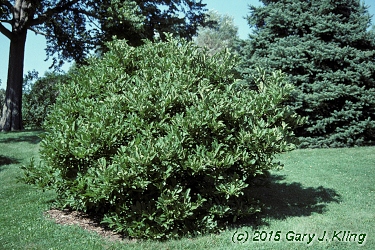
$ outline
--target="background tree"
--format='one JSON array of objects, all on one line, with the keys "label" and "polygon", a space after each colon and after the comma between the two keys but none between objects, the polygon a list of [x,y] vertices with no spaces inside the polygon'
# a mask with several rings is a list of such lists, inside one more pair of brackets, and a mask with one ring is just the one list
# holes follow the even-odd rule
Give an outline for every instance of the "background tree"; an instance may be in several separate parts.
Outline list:
[{"label": "background tree", "polygon": [[58,85],[64,83],[69,77],[69,73],[65,74],[61,74],[53,72],[47,72],[43,77],[31,78],[34,80],[26,82],[27,81],[23,80],[28,84],[24,87],[22,112],[23,114],[23,123],[25,127],[34,128],[41,128],[54,103],[55,103],[59,92],[58,89]]},{"label": "background tree", "polygon": [[[1,108],[5,99],[5,90],[4,89],[0,89],[0,106]],[[2,82],[0,78],[0,80],[0,85]],[[0,114],[1,116],[1,112]]]},{"label": "background tree", "polygon": [[5,98],[5,90],[4,89],[0,89],[0,105],[2,106],[4,102]]},{"label": "background tree", "polygon": [[321,0],[305,1],[297,0],[275,1],[267,1],[263,0],[264,6],[258,7],[251,6],[248,21],[254,32],[243,51],[243,62],[241,67],[242,73],[251,73],[255,67],[260,65],[270,70],[280,69],[288,75],[291,81],[297,88],[292,105],[297,112],[301,115],[309,117],[309,122],[303,127],[295,131],[301,140],[301,146],[313,146],[324,147],[361,145],[373,143],[375,138],[375,38],[374,33],[369,31],[370,23],[370,16],[366,7],[358,0],[341,0],[337,1]]},{"label": "background tree", "polygon": [[[142,43],[142,39],[153,39],[156,34],[161,34],[166,31],[176,35],[190,39],[194,35],[198,25],[204,22],[204,5],[201,1],[179,0],[151,0],[147,1],[91,0],[87,1],[77,0],[60,0],[56,1],[48,0],[37,1],[29,0],[0,0],[0,32],[10,40],[9,64],[6,94],[6,98],[2,111],[2,117],[0,121],[0,130],[22,130],[22,90],[24,54],[27,31],[31,30],[47,37],[47,56],[54,56],[54,64],[59,65],[63,60],[72,59],[79,63],[83,62],[93,49],[105,49],[104,42],[111,40],[113,36],[128,39],[131,44],[138,45]],[[9,24],[10,30],[5,24]]]},{"label": "background tree", "polygon": [[238,43],[239,38],[238,33],[238,27],[234,25],[234,18],[227,15],[220,15],[217,11],[211,10],[207,14],[207,21],[212,25],[208,26],[199,26],[198,30],[197,35],[194,40],[197,45],[203,48],[207,48],[210,55],[216,54],[218,52],[227,49],[234,51],[236,50],[236,46]]}]

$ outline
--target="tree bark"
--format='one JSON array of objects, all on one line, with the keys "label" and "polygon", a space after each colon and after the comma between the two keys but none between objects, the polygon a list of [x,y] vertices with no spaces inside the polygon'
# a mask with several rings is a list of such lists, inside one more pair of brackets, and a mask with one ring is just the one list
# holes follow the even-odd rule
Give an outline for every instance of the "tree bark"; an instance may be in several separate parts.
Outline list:
[{"label": "tree bark", "polygon": [[9,63],[8,67],[7,84],[5,100],[2,110],[0,122],[0,131],[17,131],[23,129],[22,122],[22,98],[23,76],[25,47],[28,25],[29,18],[33,16],[33,12],[31,9],[31,3],[27,0],[15,0],[14,5],[12,8],[13,14],[13,18],[11,22],[12,28],[11,32],[6,30],[6,29],[3,25],[0,31],[10,39]]},{"label": "tree bark", "polygon": [[22,130],[22,96],[23,74],[24,61],[25,45],[26,40],[27,30],[25,30],[15,35],[13,32],[13,36],[10,42],[9,60],[7,82],[6,95],[4,104],[2,108],[2,114],[0,122],[0,130],[5,131],[13,131]]}]

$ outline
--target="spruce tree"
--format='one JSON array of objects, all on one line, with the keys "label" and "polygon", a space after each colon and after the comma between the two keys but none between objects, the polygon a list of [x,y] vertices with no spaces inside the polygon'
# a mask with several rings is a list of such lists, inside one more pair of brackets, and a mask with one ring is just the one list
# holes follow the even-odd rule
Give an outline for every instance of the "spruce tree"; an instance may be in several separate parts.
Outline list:
[{"label": "spruce tree", "polygon": [[279,69],[288,75],[291,82],[296,86],[297,90],[289,104],[301,115],[309,117],[308,123],[295,131],[301,142],[300,147],[335,147],[373,144],[375,137],[375,39],[374,32],[370,31],[371,19],[367,8],[358,0],[340,0],[336,1],[324,0],[293,0],[271,1],[262,0],[264,5],[260,7],[250,6],[249,24],[253,31],[242,52],[242,60],[241,71],[249,77],[255,68],[259,66],[263,67],[270,71]]}]

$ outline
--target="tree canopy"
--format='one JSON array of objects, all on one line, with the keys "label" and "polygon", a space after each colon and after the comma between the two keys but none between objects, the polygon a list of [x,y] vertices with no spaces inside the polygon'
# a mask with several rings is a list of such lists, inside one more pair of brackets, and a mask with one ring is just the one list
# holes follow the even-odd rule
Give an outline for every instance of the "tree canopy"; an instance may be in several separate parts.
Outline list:
[{"label": "tree canopy", "polygon": [[210,22],[211,26],[200,26],[198,29],[197,35],[195,39],[195,43],[200,47],[208,49],[210,55],[214,54],[225,49],[234,50],[237,44],[237,40],[239,40],[238,33],[238,27],[234,23],[234,18],[227,15],[220,15],[217,11],[211,10],[207,14],[207,22]]},{"label": "tree canopy", "polygon": [[[198,25],[202,25],[204,21],[205,4],[200,1],[182,0],[128,0],[124,1],[114,0],[91,0],[87,1],[77,0],[52,0],[36,1],[14,0],[0,0],[0,14],[1,22],[11,24],[13,30],[9,30],[0,22],[0,31],[9,38],[16,35],[17,30],[27,29],[46,36],[48,45],[47,52],[51,57],[57,52],[61,60],[72,59],[79,62],[93,49],[100,47],[107,41],[112,40],[113,36],[126,40],[133,45],[140,45],[143,39],[153,40],[156,34],[163,36],[163,32],[169,32],[177,36],[190,39],[195,33]],[[18,15],[22,15],[20,21],[16,22]]]},{"label": "tree canopy", "polygon": [[[23,0],[0,0],[0,32],[10,40],[9,64],[7,84],[6,99],[2,111],[2,118],[0,122],[0,130],[22,130],[22,115],[21,111],[22,103],[22,87],[24,52],[27,33],[28,30],[45,35],[47,39],[47,56],[53,56],[55,66],[59,65],[65,60],[72,59],[78,63],[84,62],[86,57],[94,50],[105,50],[105,42],[112,40],[114,36],[118,38],[125,39],[132,45],[140,45],[144,39],[152,40],[157,36],[163,39],[165,31],[179,37],[191,39],[195,33],[198,26],[204,22],[204,5],[201,1],[191,0],[128,0],[124,1],[114,0]],[[10,25],[10,29],[4,24]]]},{"label": "tree canopy", "polygon": [[286,73],[291,82],[298,88],[290,105],[301,115],[309,117],[309,122],[303,127],[295,131],[302,142],[301,146],[347,146],[368,144],[373,142],[375,138],[375,37],[373,32],[369,31],[371,18],[366,7],[358,0],[343,0],[335,1],[323,0],[303,1],[299,0],[269,1],[263,0],[264,5],[260,7],[250,7],[249,24],[255,30],[243,51],[242,72],[250,75],[254,68],[258,66],[264,67],[271,71],[279,69]]}]

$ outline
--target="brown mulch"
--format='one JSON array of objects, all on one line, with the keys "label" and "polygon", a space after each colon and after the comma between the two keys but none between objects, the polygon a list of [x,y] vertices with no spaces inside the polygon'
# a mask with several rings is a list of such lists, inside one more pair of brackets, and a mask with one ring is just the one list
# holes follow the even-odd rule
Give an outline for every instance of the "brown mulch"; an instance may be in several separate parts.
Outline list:
[{"label": "brown mulch", "polygon": [[98,218],[94,218],[82,212],[66,210],[51,209],[45,212],[45,215],[49,218],[54,220],[57,224],[66,225],[77,225],[82,228],[91,232],[95,232],[101,236],[106,238],[112,241],[125,241],[124,237],[120,234],[115,232],[104,226],[100,223]]}]

